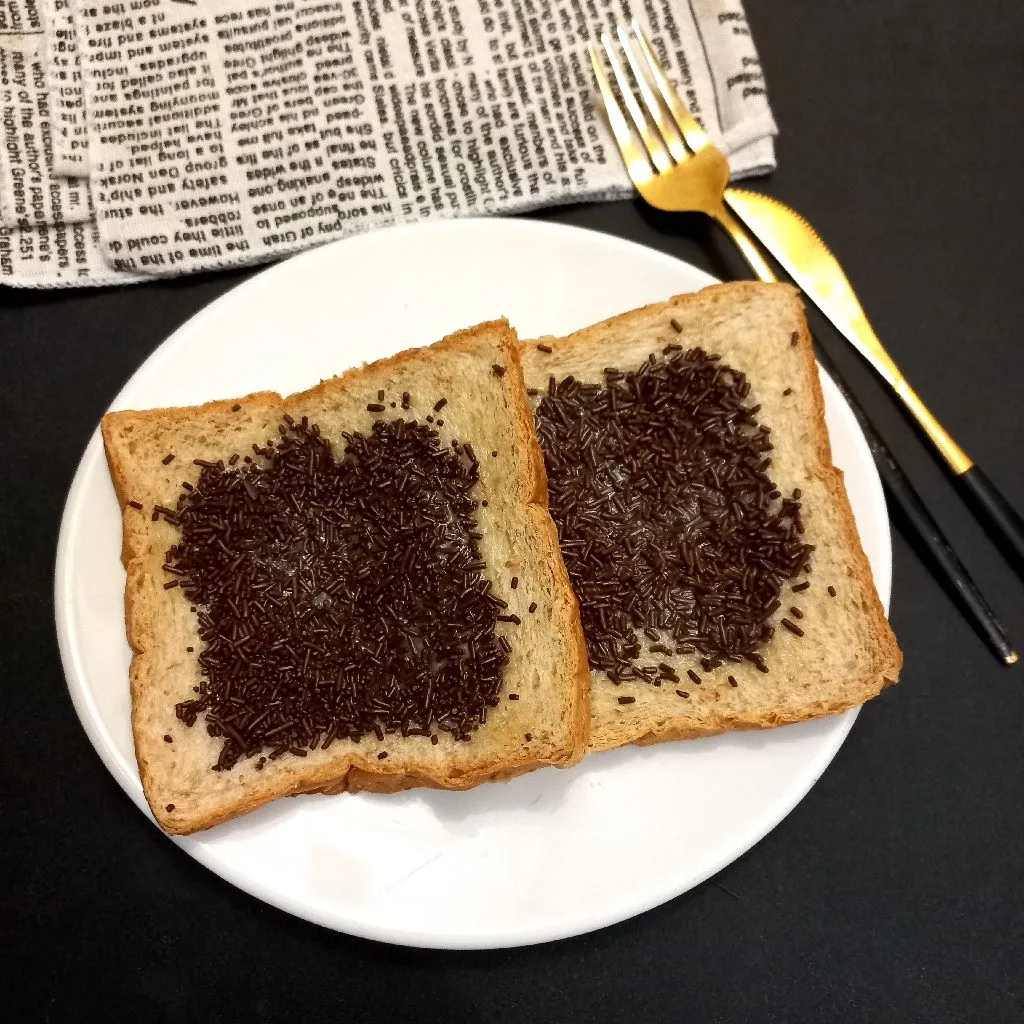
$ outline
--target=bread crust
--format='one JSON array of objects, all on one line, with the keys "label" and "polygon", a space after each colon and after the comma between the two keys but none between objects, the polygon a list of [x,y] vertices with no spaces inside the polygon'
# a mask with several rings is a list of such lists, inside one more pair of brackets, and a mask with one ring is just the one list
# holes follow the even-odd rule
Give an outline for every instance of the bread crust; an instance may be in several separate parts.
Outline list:
[{"label": "bread crust", "polygon": [[[740,671],[728,665],[710,675],[702,671],[696,658],[668,658],[682,675],[694,667],[704,679],[701,690],[684,682],[691,697],[666,705],[665,695],[646,684],[616,687],[603,672],[591,671],[592,711],[590,750],[601,750],[632,743],[643,745],[712,735],[731,730],[762,729],[843,712],[870,699],[897,680],[903,659],[874,587],[870,567],[860,541],[841,472],[832,464],[831,447],[824,417],[824,403],[810,335],[797,290],[785,284],[734,282],[710,287],[624,313],[561,338],[546,338],[523,342],[521,353],[527,384],[542,391],[547,383],[548,367],[557,366],[556,376],[574,373],[580,380],[597,380],[576,368],[593,364],[595,352],[601,351],[603,364],[627,370],[635,367],[615,363],[615,347],[642,331],[657,331],[653,324],[663,323],[667,330],[663,341],[677,340],[670,319],[715,323],[769,300],[791,324],[797,340],[775,337],[771,343],[780,346],[779,359],[794,357],[792,387],[808,400],[801,417],[809,440],[811,472],[820,488],[849,572],[843,585],[856,592],[847,598],[859,632],[865,639],[866,655],[842,681],[794,676],[790,683],[806,691],[785,704],[763,706],[721,686],[728,673]],[[682,334],[684,346],[701,345],[713,353],[716,345],[704,343],[699,330]],[[636,700],[624,710],[606,698],[611,693],[630,693]],[[757,402],[763,400],[757,376],[741,363],[731,364],[747,373]],[[793,642],[781,629],[763,651],[770,658],[773,647]],[[550,356],[537,350],[538,341],[553,350]]]},{"label": "bread crust", "polygon": [[[126,634],[133,653],[129,674],[132,703],[132,730],[143,789],[157,823],[170,834],[187,834],[228,820],[282,796],[313,792],[397,791],[419,785],[459,791],[546,765],[565,766],[576,763],[586,750],[589,726],[588,670],[578,608],[559,553],[555,527],[548,513],[544,466],[526,399],[515,334],[504,319],[454,333],[427,349],[415,349],[363,366],[285,399],[271,391],[192,407],[107,413],[100,427],[112,481],[122,512]],[[182,637],[167,635],[171,620],[188,626],[191,617],[180,589],[164,591],[156,560],[174,540],[167,524],[128,506],[141,491],[166,495],[163,503],[174,506],[167,487],[150,487],[153,459],[144,460],[137,450],[145,436],[169,436],[204,423],[211,433],[227,429],[239,405],[261,423],[278,422],[284,412],[351,404],[388,380],[403,379],[453,360],[485,386],[496,388],[506,414],[517,461],[508,476],[516,491],[507,500],[518,508],[523,535],[530,541],[518,555],[551,591],[544,628],[560,638],[560,650],[551,656],[555,719],[531,726],[525,702],[502,704],[469,741],[457,744],[445,736],[437,747],[420,737],[336,741],[328,752],[314,751],[307,758],[283,757],[258,774],[240,765],[228,772],[194,771],[192,777],[199,791],[217,783],[217,793],[209,797],[186,793],[172,800],[167,775],[182,765],[169,761],[158,734],[173,720],[173,703],[186,697],[180,690],[168,698],[170,715],[154,716],[154,694],[167,680],[168,651]],[[185,753],[205,735],[201,720],[193,729],[175,728],[174,740]],[[532,728],[538,742],[525,742],[521,733]],[[490,373],[494,362],[504,367],[504,375]],[[504,566],[488,565],[487,575],[491,577]],[[220,783],[234,774],[238,786]],[[387,746],[387,761],[376,757]]]}]

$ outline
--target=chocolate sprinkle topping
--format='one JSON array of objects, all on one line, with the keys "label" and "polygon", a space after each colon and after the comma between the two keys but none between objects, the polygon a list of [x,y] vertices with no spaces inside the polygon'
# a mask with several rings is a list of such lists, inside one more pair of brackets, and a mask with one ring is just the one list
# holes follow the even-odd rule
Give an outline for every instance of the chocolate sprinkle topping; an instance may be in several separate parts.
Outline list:
[{"label": "chocolate sprinkle topping", "polygon": [[787,618],[781,618],[781,624],[794,635],[802,637],[804,635],[804,631],[798,626],[792,622]]},{"label": "chocolate sprinkle topping", "polygon": [[697,348],[660,357],[652,354],[634,373],[606,368],[604,385],[552,378],[534,413],[548,476],[550,510],[558,528],[563,556],[578,600],[592,668],[606,672],[613,683],[637,677],[653,681],[659,671],[640,666],[642,631],[657,630],[663,644],[712,660],[763,660],[756,652],[774,633],[768,622],[783,584],[801,571],[812,549],[802,541],[799,502],[781,497],[766,472],[772,447],[767,428],[757,423],[746,376]]},{"label": "chocolate sprinkle topping", "polygon": [[622,696],[618,698],[618,703],[621,705],[627,705],[635,703],[635,697],[631,696]]},{"label": "chocolate sprinkle topping", "polygon": [[497,704],[510,644],[496,633],[497,613],[476,540],[472,489],[478,477],[478,462],[461,450],[443,448],[435,431],[407,420],[376,421],[370,433],[343,434],[344,452],[337,459],[316,424],[289,423],[276,442],[258,450],[260,462],[229,469],[222,463],[204,463],[194,490],[180,494],[175,515],[182,535],[165,558],[196,612],[203,648],[198,656],[202,674],[196,697],[176,705],[177,718],[191,727],[202,714],[209,734],[224,740],[215,769],[231,769],[240,759],[268,751],[271,760],[288,753],[298,756],[338,739],[442,731],[466,740]]},{"label": "chocolate sprinkle topping", "polygon": [[142,503],[135,500],[128,501],[129,506],[137,510],[142,510],[143,508]]},{"label": "chocolate sprinkle topping", "polygon": [[237,403],[233,405],[232,404],[231,411],[233,412],[237,412],[241,410],[241,405]]},{"label": "chocolate sprinkle topping", "polygon": [[539,352],[550,354],[552,351],[551,347],[545,344],[537,344],[536,348]]},{"label": "chocolate sprinkle topping", "polygon": [[169,465],[173,461],[175,457],[173,453],[168,453],[162,460],[162,465]]},{"label": "chocolate sprinkle topping", "polygon": [[835,586],[829,585],[827,589],[829,596],[834,598],[836,595],[836,591]]},{"label": "chocolate sprinkle topping", "polygon": [[495,376],[500,378],[504,376],[506,371],[504,367],[499,364],[492,364],[492,372]]}]

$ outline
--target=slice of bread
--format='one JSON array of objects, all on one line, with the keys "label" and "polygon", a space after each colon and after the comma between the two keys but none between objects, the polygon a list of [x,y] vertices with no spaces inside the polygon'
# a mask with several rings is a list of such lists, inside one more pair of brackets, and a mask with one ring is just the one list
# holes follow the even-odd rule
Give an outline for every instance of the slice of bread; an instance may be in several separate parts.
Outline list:
[{"label": "slice of bread", "polygon": [[[643,636],[640,665],[667,661],[681,681],[658,686],[634,678],[614,684],[605,672],[591,671],[591,750],[713,734],[732,729],[764,728],[844,711],[871,698],[897,679],[902,659],[877,597],[840,473],[832,464],[822,397],[806,320],[794,290],[784,285],[735,283],[715,286],[621,315],[562,338],[545,338],[523,344],[521,355],[527,386],[542,392],[530,399],[536,409],[553,376],[558,382],[571,375],[584,384],[605,384],[604,367],[635,372],[652,353],[660,357],[666,345],[680,343],[685,351],[698,346],[746,376],[751,388],[748,405],[761,404],[757,422],[768,427],[772,444],[770,476],[784,496],[800,488],[805,541],[813,546],[808,588],[792,593],[793,580],[782,585],[780,609],[769,620],[775,632],[761,649],[768,673],[746,660],[705,671],[697,654],[653,655]],[[803,631],[803,637],[778,626],[786,616]],[[804,615],[797,620],[788,610],[793,605]],[[554,486],[554,472],[548,466],[549,483]]]},{"label": "slice of bread", "polygon": [[[544,469],[525,396],[515,334],[504,320],[458,332],[429,348],[414,350],[359,368],[288,398],[267,392],[191,408],[112,412],[103,417],[102,433],[110,471],[122,510],[127,636],[134,653],[130,673],[133,735],[144,792],[157,822],[169,833],[184,834],[210,827],[284,795],[315,791],[397,790],[419,785],[460,790],[546,765],[567,766],[586,750],[588,715],[586,654],[577,607],[558,549],[556,530],[547,511]],[[499,701],[469,739],[392,734],[335,740],[330,746],[277,757],[257,769],[258,757],[241,758],[230,770],[212,770],[225,740],[209,735],[202,716],[189,728],[176,717],[175,705],[194,698],[202,677],[199,659],[203,646],[194,609],[162,565],[181,536],[178,526],[151,512],[157,504],[175,510],[183,481],[195,486],[201,471],[192,460],[226,461],[276,437],[285,414],[315,422],[339,459],[345,446],[342,433],[370,433],[374,420],[432,420],[443,447],[470,443],[479,460],[479,479],[472,487],[484,578],[522,624],[501,620],[496,628],[512,647],[502,675]],[[408,412],[400,405],[403,391],[410,395]],[[449,399],[441,414],[433,408],[441,398]]]}]

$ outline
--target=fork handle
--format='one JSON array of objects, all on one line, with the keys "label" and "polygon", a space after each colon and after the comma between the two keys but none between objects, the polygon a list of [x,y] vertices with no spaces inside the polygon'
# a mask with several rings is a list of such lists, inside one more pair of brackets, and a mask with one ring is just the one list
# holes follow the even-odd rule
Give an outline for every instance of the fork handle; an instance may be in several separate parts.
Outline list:
[{"label": "fork handle", "polygon": [[973,465],[957,478],[967,499],[988,522],[1009,557],[1013,559],[1018,572],[1024,573],[1024,522],[1021,517],[977,465]]},{"label": "fork handle", "polygon": [[778,278],[766,262],[750,237],[740,223],[723,205],[718,211],[712,214],[717,223],[726,231],[760,281],[770,283],[778,282]]}]

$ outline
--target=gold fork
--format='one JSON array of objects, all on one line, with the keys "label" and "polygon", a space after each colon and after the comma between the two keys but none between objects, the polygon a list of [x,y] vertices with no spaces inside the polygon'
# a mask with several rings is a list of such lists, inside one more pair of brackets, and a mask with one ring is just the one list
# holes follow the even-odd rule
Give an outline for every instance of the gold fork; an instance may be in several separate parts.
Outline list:
[{"label": "gold fork", "polygon": [[[625,106],[645,148],[638,145],[607,78],[593,43],[588,44],[593,70],[611,127],[632,181],[644,199],[659,210],[705,212],[725,228],[759,279],[770,282],[778,280],[744,229],[724,205],[730,201],[741,213],[749,208],[748,193],[728,188],[729,164],[679,98],[657,60],[641,27],[634,17],[630,26],[663,103],[659,103],[633,50],[628,34],[621,24],[616,28],[622,51],[633,75],[631,83],[607,34],[600,38]],[[943,459],[1020,558],[1024,560],[1024,530],[1014,512],[924,404],[876,336],[833,256],[820,243],[816,253],[818,278],[807,294],[817,302],[828,291],[833,304],[840,295],[853,313],[856,331],[839,329],[863,355],[902,402]],[[641,96],[650,118],[644,114],[633,93],[634,86]],[[775,252],[770,237],[764,240],[767,249]]]},{"label": "gold fork", "polygon": [[[621,23],[617,26],[617,34],[636,87],[653,122],[653,126],[640,107],[614,47],[606,33],[601,35],[601,42],[628,113],[645,148],[638,145],[607,78],[593,43],[588,44],[592,66],[614,137],[624,159],[629,177],[644,199],[654,208],[674,212],[702,212],[715,220],[730,236],[761,281],[778,280],[742,227],[725,206],[724,197],[729,177],[728,163],[678,97],[654,55],[639,23],[634,18],[630,26],[664,103],[663,109],[636,59],[629,37]],[[685,148],[680,134],[684,132],[692,153]]]},{"label": "gold fork", "polygon": [[[601,44],[642,147],[638,143],[609,82],[593,42],[588,45],[593,70],[613,134],[633,184],[648,203],[658,209],[676,212],[704,212],[726,230],[760,280],[773,283],[777,278],[746,231],[725,206],[729,201],[742,216],[754,214],[763,197],[728,188],[729,164],[679,98],[660,65],[635,17],[630,26],[648,73],[636,58],[630,36],[620,22],[616,29],[621,51],[633,75],[630,80],[607,33],[601,35]],[[1017,555],[1024,551],[1024,530],[1019,517],[926,408],[875,335],[836,260],[812,231],[814,246],[801,237],[805,257],[809,250],[814,272],[810,297],[818,302],[825,295],[831,304],[841,297],[854,329],[852,335],[823,308],[836,327],[855,345],[898,395],[991,525]],[[912,529],[916,530],[943,573],[950,579],[975,622],[1006,663],[1013,664],[1018,659],[994,615],[902,469],[822,351],[817,354],[857,417],[892,497],[902,506]],[[789,217],[760,223],[778,230],[800,218],[786,207],[774,204]],[[762,230],[757,232],[762,241],[788,268],[788,262]],[[641,96],[647,115],[637,101],[634,90]],[[648,72],[661,98],[651,89]],[[807,228],[801,220],[798,231]]]}]

